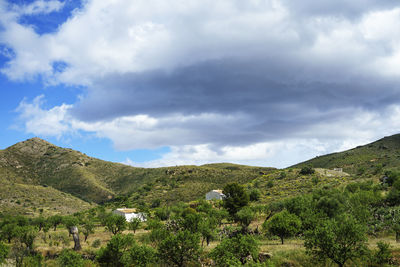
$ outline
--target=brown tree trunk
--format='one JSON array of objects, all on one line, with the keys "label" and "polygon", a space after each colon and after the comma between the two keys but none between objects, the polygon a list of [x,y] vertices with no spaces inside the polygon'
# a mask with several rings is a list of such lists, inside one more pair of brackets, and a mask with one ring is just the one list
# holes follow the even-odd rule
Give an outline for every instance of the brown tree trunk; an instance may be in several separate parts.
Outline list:
[{"label": "brown tree trunk", "polygon": [[77,251],[81,249],[81,247],[79,237],[79,232],[77,226],[72,226],[70,229],[70,234],[72,234],[74,242],[74,250]]},{"label": "brown tree trunk", "polygon": [[400,241],[400,232],[397,232],[396,230],[396,242],[399,243]]}]

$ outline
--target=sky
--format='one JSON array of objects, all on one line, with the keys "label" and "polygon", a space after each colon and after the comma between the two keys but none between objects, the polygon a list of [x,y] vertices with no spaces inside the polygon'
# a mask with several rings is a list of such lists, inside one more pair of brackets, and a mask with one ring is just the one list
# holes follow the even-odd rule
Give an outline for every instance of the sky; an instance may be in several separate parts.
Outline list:
[{"label": "sky", "polygon": [[36,136],[59,146],[73,148],[94,157],[141,167],[152,167],[223,162],[283,168],[320,155],[352,148],[400,132],[400,2],[396,0],[322,0],[318,1],[272,0],[81,0],[0,0],[0,149]]}]

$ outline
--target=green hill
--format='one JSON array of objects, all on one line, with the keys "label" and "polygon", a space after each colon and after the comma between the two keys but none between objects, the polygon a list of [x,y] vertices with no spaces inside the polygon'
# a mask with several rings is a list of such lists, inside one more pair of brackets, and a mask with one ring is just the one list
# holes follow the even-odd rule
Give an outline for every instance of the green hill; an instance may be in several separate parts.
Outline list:
[{"label": "green hill", "polygon": [[398,169],[400,166],[400,133],[392,136],[386,137],[372,143],[345,151],[317,157],[295,165],[293,167],[301,168],[307,165],[311,165],[316,168],[325,168],[329,169],[338,168],[343,168],[343,171],[355,175],[373,176],[381,174],[384,169]]},{"label": "green hill", "polygon": [[254,167],[226,163],[220,164],[212,164],[201,166],[182,166],[158,168],[137,168],[117,163],[109,162],[90,157],[80,152],[67,148],[61,148],[39,138],[32,138],[0,151],[0,186],[6,182],[17,185],[50,187],[79,198],[87,202],[101,203],[116,197],[129,197],[133,203],[140,201],[150,203],[155,200],[163,202],[190,201],[202,196],[211,189],[221,188],[227,183],[232,182],[247,183],[263,174],[271,172],[274,168]]}]

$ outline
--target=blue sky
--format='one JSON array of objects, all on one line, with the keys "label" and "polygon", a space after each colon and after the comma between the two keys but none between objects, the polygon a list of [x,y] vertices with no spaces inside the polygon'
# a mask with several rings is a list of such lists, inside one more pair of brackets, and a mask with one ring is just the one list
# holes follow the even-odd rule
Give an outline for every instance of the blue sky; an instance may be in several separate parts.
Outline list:
[{"label": "blue sky", "polygon": [[213,0],[169,1],[156,0],[108,1],[47,0],[15,1],[0,0],[0,85],[2,96],[0,104],[1,149],[36,135],[60,146],[72,148],[101,159],[147,167],[218,162],[229,162],[265,166],[285,167],[318,155],[350,148],[400,131],[400,4],[395,0],[331,1],[254,0],[250,1]]}]

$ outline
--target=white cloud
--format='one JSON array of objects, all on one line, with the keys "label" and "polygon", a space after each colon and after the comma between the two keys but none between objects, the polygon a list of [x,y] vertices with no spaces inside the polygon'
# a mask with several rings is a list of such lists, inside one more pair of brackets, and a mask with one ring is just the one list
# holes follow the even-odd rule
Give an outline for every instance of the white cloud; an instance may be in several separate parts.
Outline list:
[{"label": "white cloud", "polygon": [[23,5],[21,6],[13,4],[13,11],[14,11],[20,15],[29,15],[46,14],[60,11],[63,7],[65,3],[66,2],[62,2],[55,0],[46,1],[44,0],[37,0],[27,5]]},{"label": "white cloud", "polygon": [[[103,94],[103,98],[94,98],[94,104],[112,114],[106,119],[91,118],[98,121],[84,121],[72,116],[70,111],[77,106],[65,104],[45,109],[42,96],[30,103],[26,100],[22,101],[17,109],[20,121],[27,132],[39,135],[59,137],[78,132],[88,132],[110,139],[118,150],[171,146],[171,151],[159,159],[144,164],[151,166],[229,161],[257,165],[286,166],[309,157],[368,142],[388,134],[400,131],[398,103],[390,99],[397,92],[394,88],[385,89],[388,77],[398,79],[400,72],[400,8],[374,9],[380,5],[371,0],[371,10],[360,2],[350,4],[348,16],[327,12],[322,4],[310,9],[296,8],[282,0],[251,1],[213,0],[155,0],[113,1],[95,0],[85,1],[82,9],[74,11],[69,19],[53,33],[37,34],[31,25],[21,25],[17,18],[24,14],[34,15],[62,10],[64,2],[38,0],[29,5],[17,6],[10,10],[4,0],[0,0],[0,43],[7,45],[6,53],[11,57],[1,71],[12,80],[26,80],[40,76],[49,84],[93,85],[112,75],[113,79],[105,88],[92,87],[88,97]],[[160,82],[169,81],[166,77],[181,66],[194,66],[227,58],[237,60],[231,62],[251,62],[255,59],[262,61],[261,71],[252,76],[254,69],[234,70],[228,76],[216,75],[216,79],[230,80],[241,86],[237,91],[221,90],[219,81],[204,79],[216,83],[205,90],[196,87],[198,70],[188,71],[188,87],[179,83],[152,90],[141,84],[133,89],[130,83],[138,80],[117,80],[125,74],[133,76],[153,71],[166,70]],[[242,74],[248,76],[255,88],[269,87],[258,92],[264,104],[239,92],[252,89],[238,82]],[[189,105],[201,108],[188,111],[187,107],[173,113],[174,106],[182,100]],[[363,84],[360,77],[377,77],[377,88]],[[148,99],[160,100],[154,104],[162,107],[154,113],[142,111],[146,105],[155,110]],[[132,109],[126,108],[113,117],[113,111],[124,105],[138,107]],[[282,128],[275,132],[267,127],[275,121]],[[227,109],[218,110],[218,100],[224,98]],[[53,69],[56,62],[66,63],[62,71]],[[385,90],[382,94],[362,91]],[[279,77],[268,77],[262,71],[274,76],[274,69]],[[118,88],[118,82],[130,84]],[[132,104],[132,96],[140,102]],[[385,98],[379,103],[375,97]],[[274,117],[275,111],[283,117]],[[306,13],[298,15],[299,9]],[[272,100],[265,101],[265,95]],[[271,83],[266,83],[262,76]]]},{"label": "white cloud", "polygon": [[35,98],[31,104],[25,100],[21,102],[16,110],[19,114],[19,119],[23,124],[25,131],[29,133],[34,133],[35,135],[46,136],[54,136],[58,138],[73,131],[68,121],[67,111],[71,108],[71,105],[62,104],[61,106],[56,106],[48,110],[43,109],[42,107],[44,103],[44,96],[42,95]]},{"label": "white cloud", "polygon": [[99,137],[103,137],[112,140],[117,150],[127,150],[141,148],[155,148],[170,144],[171,151],[163,155],[158,159],[142,163],[137,163],[128,158],[124,163],[135,166],[152,167],[195,164],[197,165],[215,162],[228,162],[264,166],[285,167],[316,156],[336,151],[340,151],[364,144],[385,136],[400,132],[400,105],[394,105],[387,108],[383,114],[362,110],[351,110],[346,111],[347,116],[330,123],[314,125],[296,133],[293,137],[282,137],[281,139],[255,143],[247,145],[226,145],[216,146],[210,143],[200,143],[195,129],[186,127],[188,122],[193,123],[227,120],[237,121],[235,117],[222,118],[215,114],[204,114],[200,116],[171,116],[160,119],[150,117],[146,115],[128,116],[115,119],[109,121],[85,122],[74,119],[68,115],[68,110],[73,106],[65,104],[45,109],[43,96],[39,96],[30,103],[26,100],[22,101],[17,110],[20,120],[26,132],[37,135],[61,137],[79,132],[93,133]]},{"label": "white cloud", "polygon": [[[249,1],[245,3],[238,1],[179,1],[143,0],[127,1],[119,0],[111,1],[93,0],[85,2],[83,9],[74,12],[56,33],[37,35],[30,26],[18,25],[16,16],[9,18],[3,25],[6,29],[0,33],[0,41],[5,43],[14,50],[16,55],[2,71],[12,79],[24,79],[38,75],[43,75],[52,83],[88,84],[97,77],[112,73],[138,72],[155,69],[169,69],[182,65],[189,65],[197,62],[228,57],[267,54],[272,50],[296,55],[318,56],[319,60],[326,58],[330,61],[352,55],[356,64],[373,65],[383,57],[389,60],[400,51],[398,44],[399,9],[366,13],[361,20],[354,21],[342,17],[320,16],[304,19],[299,23],[288,8],[279,1]],[[57,11],[62,8],[63,2],[39,0],[29,5],[18,7],[22,13],[36,13]],[[382,43],[394,43],[391,47],[393,53],[383,54],[376,46],[377,39]],[[52,64],[57,61],[65,62],[68,66],[62,73],[52,71]],[[388,72],[397,73],[397,65],[391,64],[386,68]],[[11,13],[4,8],[0,12],[2,16]]]}]

